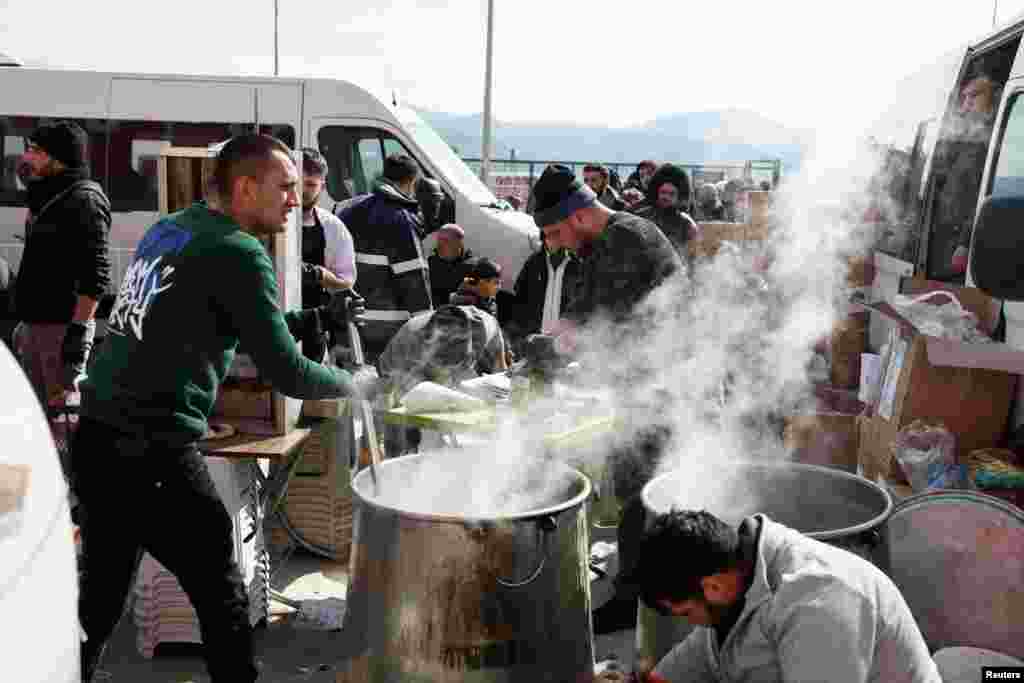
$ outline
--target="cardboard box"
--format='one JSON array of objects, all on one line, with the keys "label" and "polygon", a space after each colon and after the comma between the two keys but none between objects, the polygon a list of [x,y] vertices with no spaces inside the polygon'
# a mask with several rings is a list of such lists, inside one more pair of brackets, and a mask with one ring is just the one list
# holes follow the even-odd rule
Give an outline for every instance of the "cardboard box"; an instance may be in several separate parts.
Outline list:
[{"label": "cardboard box", "polygon": [[712,257],[717,253],[723,242],[743,243],[767,239],[768,233],[768,225],[757,225],[720,221],[698,222],[700,234],[697,240],[692,241],[689,246],[691,253],[697,256]]},{"label": "cardboard box", "polygon": [[749,191],[747,195],[750,214],[750,224],[753,226],[765,226],[769,223],[772,201],[772,193],[769,191]]},{"label": "cardboard box", "polygon": [[251,380],[244,380],[225,384],[221,387],[215,402],[213,414],[218,417],[229,418],[253,418],[270,420],[273,416],[272,399],[272,388],[257,381]]},{"label": "cardboard box", "polygon": [[793,460],[801,463],[833,467],[856,473],[858,467],[859,439],[858,418],[864,406],[856,397],[856,393],[826,386],[815,387],[815,404],[810,409],[787,417],[783,438],[785,446],[791,451]]},{"label": "cardboard box", "polygon": [[[1019,374],[1024,373],[1024,352],[1001,344],[968,344],[921,334],[886,302],[865,306],[893,323],[888,352],[883,358],[879,389],[870,399],[866,418],[862,421],[860,465],[866,476],[905,480],[891,456],[890,445],[900,429],[917,419],[941,420],[956,436],[958,457],[963,457],[975,449],[993,447],[1003,442]],[[942,289],[956,294],[962,305],[978,317],[984,330],[991,332],[996,325],[998,308],[992,299],[977,289],[952,286],[913,279],[905,288],[905,293],[913,295]]]}]

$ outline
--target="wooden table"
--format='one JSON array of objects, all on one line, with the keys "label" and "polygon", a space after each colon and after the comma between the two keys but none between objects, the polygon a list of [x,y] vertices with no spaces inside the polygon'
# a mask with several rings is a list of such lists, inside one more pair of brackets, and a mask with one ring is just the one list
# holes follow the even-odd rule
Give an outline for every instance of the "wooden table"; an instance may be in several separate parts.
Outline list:
[{"label": "wooden table", "polygon": [[[260,435],[240,434],[227,438],[202,440],[197,444],[204,456],[249,460],[251,481],[258,491],[259,519],[270,517],[284,529],[292,543],[286,550],[278,566],[284,563],[296,546],[300,545],[315,552],[320,552],[299,533],[289,522],[280,504],[287,492],[288,484],[302,458],[305,446],[312,433],[311,428],[295,428],[286,435],[269,437]],[[261,460],[269,460],[269,471],[265,474],[260,465]],[[257,530],[254,530],[243,542],[250,540]]]},{"label": "wooden table", "polygon": [[286,461],[295,456],[297,449],[301,450],[313,430],[307,428],[296,428],[286,435],[270,437],[257,435],[239,434],[223,439],[199,441],[199,447],[204,455],[231,458],[242,458],[265,459],[275,462]]}]

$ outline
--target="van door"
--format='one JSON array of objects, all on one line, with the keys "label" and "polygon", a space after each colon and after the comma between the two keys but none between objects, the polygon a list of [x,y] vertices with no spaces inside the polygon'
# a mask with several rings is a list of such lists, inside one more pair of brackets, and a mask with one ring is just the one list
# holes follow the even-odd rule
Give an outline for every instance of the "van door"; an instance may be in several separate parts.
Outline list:
[{"label": "van door", "polygon": [[[1024,197],[1024,78],[1016,78],[1007,84],[999,120],[1000,124],[994,138],[982,191],[978,199],[978,206],[988,197]],[[1002,309],[1005,316],[1005,342],[1010,346],[1024,350],[1024,302],[1005,302]],[[1017,427],[1024,423],[1024,383],[1018,383],[1016,406],[1011,425]]]},{"label": "van door", "polygon": [[917,261],[918,271],[928,279],[963,284],[965,279],[967,255],[985,163],[991,143],[996,111],[1021,41],[1021,31],[1019,27],[1015,32],[1002,34],[998,38],[970,51],[951,95],[940,128],[927,189],[925,221]]}]

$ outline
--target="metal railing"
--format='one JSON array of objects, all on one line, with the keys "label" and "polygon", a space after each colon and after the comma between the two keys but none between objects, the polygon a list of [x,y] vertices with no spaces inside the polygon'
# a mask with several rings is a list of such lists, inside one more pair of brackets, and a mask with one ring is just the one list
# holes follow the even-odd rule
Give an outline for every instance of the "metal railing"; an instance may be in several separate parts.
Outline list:
[{"label": "metal railing", "polygon": [[[638,167],[638,163],[589,161],[496,159],[491,161],[491,176],[498,178],[520,178],[524,181],[515,187],[521,187],[528,193],[545,168],[550,164],[560,164],[569,167],[577,176],[582,177],[583,167],[590,164],[601,164],[617,174],[623,184]],[[716,164],[712,163],[694,164],[683,163],[675,164],[686,170],[692,179],[710,182],[738,178],[753,182],[768,180],[773,188],[778,185],[782,171],[782,164],[780,160],[753,160],[740,163],[728,163]],[[478,176],[481,170],[481,159],[471,157],[462,159]],[[505,197],[493,182],[487,182],[488,186],[498,190],[499,197]]]}]

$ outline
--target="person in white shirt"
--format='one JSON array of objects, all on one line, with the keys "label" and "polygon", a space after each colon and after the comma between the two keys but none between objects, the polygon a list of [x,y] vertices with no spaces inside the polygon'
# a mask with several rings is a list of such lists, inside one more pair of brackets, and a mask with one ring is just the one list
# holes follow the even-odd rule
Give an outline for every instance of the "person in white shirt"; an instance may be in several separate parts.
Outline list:
[{"label": "person in white shirt", "polygon": [[885,574],[865,559],[845,550],[810,538],[761,514],[750,516],[735,529],[706,511],[673,511],[657,516],[641,539],[636,559],[622,580],[638,589],[643,603],[662,614],[684,618],[697,627],[656,666],[653,679],[677,683],[715,683],[726,679],[754,683],[941,683],[939,673],[919,628],[899,590]]},{"label": "person in white shirt", "polygon": [[[302,229],[302,308],[307,309],[325,305],[333,292],[352,289],[356,280],[355,255],[352,236],[344,223],[337,216],[319,207],[318,203],[325,187],[328,168],[326,160],[315,148],[303,148]],[[336,341],[329,332],[311,330],[302,340],[304,355],[318,361],[322,360],[327,349],[333,347]]]},{"label": "person in white shirt", "polygon": [[566,250],[553,251],[547,248],[541,234],[542,248],[529,257],[521,270],[514,287],[515,296],[514,303],[506,319],[509,332],[516,344],[521,343],[529,334],[542,333],[549,334],[556,330],[563,311],[570,299],[575,295],[581,279],[581,265],[579,260]]}]

